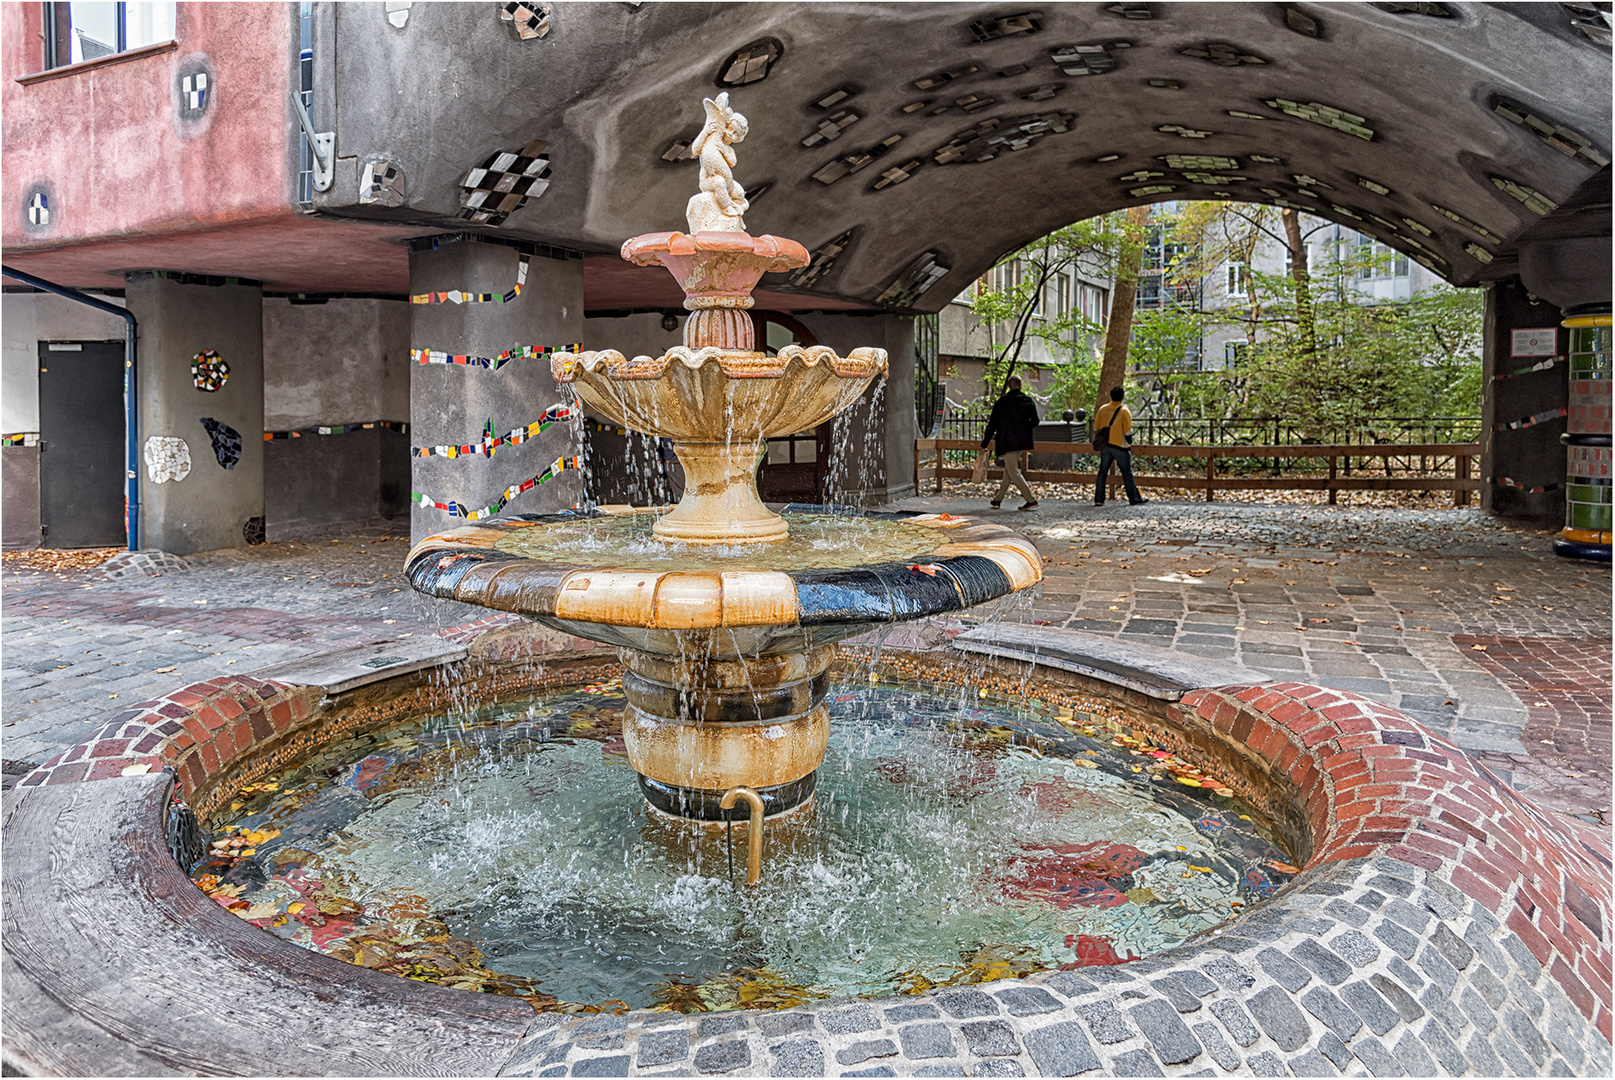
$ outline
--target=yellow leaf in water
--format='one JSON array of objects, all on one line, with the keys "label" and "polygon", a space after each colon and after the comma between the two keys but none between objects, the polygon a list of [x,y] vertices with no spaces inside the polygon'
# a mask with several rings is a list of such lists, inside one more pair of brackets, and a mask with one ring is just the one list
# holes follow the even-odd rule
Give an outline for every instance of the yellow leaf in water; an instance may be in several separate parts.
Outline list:
[{"label": "yellow leaf in water", "polygon": [[295,915],[303,910],[306,905],[302,902],[295,902],[287,906],[288,912]]},{"label": "yellow leaf in water", "polygon": [[1088,761],[1084,759],[1077,759],[1072,762],[1078,766],[1090,769],[1098,769],[1099,765],[1096,763]]},{"label": "yellow leaf in water", "polygon": [[1188,864],[1190,870],[1202,873],[1207,873],[1211,872],[1211,868],[1208,866],[1204,867]]},{"label": "yellow leaf in water", "polygon": [[1137,887],[1126,891],[1125,894],[1131,902],[1140,905],[1157,902],[1157,898],[1152,889],[1148,887]]},{"label": "yellow leaf in water", "polygon": [[247,848],[238,852],[239,856],[243,857],[250,856],[255,854],[255,848]]},{"label": "yellow leaf in water", "polygon": [[251,920],[272,918],[280,913],[278,907],[273,904],[256,903],[237,913],[246,919]]},{"label": "yellow leaf in water", "polygon": [[1202,786],[1201,781],[1184,776],[1177,776],[1177,782],[1183,785],[1197,788]]}]

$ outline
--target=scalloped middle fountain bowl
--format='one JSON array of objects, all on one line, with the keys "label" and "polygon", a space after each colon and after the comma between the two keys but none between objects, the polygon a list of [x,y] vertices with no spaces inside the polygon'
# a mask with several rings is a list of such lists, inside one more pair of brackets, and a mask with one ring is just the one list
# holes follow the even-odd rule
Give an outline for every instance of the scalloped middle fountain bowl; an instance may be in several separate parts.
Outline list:
[{"label": "scalloped middle fountain bowl", "polygon": [[782,540],[789,534],[785,520],[765,507],[756,490],[756,473],[769,439],[809,430],[848,408],[889,365],[885,351],[861,347],[843,359],[830,347],[788,345],[774,355],[743,349],[674,347],[660,357],[641,356],[631,359],[613,350],[556,355],[551,362],[556,381],[570,384],[591,408],[628,428],[670,439],[686,474],[685,494],[676,508],[655,523],[656,536],[688,543],[730,544]]}]

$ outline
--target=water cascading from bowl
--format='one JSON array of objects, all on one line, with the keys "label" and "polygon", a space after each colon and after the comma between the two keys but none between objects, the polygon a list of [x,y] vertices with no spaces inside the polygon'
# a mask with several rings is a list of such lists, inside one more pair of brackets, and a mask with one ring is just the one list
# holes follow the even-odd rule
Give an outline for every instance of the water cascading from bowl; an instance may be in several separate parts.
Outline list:
[{"label": "water cascading from bowl", "polygon": [[[706,121],[690,151],[701,163],[700,191],[687,205],[688,232],[651,233],[624,242],[622,256],[639,265],[661,265],[675,276],[686,296],[685,342],[654,358],[606,350],[555,354],[551,372],[593,411],[624,427],[671,440],[686,473],[685,495],[650,530],[658,545],[690,557],[675,570],[626,543],[612,565],[567,563],[560,539],[579,524],[576,516],[494,522],[428,537],[408,557],[410,583],[421,592],[528,615],[569,632],[620,646],[629,709],[622,730],[647,802],[666,815],[702,820],[743,820],[748,807],[724,796],[740,786],[757,791],[768,817],[792,810],[811,798],[829,734],[824,699],[834,642],[877,625],[969,607],[1037,584],[1043,567],[1034,547],[1006,529],[942,514],[843,526],[895,542],[903,560],[781,570],[791,525],[758,497],[755,477],[769,438],[810,430],[853,405],[889,367],[884,350],[859,348],[842,357],[829,347],[787,345],[773,355],[755,348],[751,293],[763,274],[807,265],[807,251],[794,240],[745,232],[746,194],[731,172],[748,123],[721,94],[704,102]],[[608,534],[610,516],[582,523]]]}]

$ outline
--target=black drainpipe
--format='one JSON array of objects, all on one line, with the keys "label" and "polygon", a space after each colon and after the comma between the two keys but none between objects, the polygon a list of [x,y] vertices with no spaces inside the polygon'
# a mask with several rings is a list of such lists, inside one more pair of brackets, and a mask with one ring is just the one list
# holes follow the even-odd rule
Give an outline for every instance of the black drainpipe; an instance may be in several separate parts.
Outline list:
[{"label": "black drainpipe", "polygon": [[125,353],[126,495],[126,518],[127,548],[131,551],[139,550],[139,485],[138,462],[139,455],[137,379],[137,321],[129,311],[78,291],[8,267],[0,266],[0,274],[37,288],[121,317],[126,323]]}]

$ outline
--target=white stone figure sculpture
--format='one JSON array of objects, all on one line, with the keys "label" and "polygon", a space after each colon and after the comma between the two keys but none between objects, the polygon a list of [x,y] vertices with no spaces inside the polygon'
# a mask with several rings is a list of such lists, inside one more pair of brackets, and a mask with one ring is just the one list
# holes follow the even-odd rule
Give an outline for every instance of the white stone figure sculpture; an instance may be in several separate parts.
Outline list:
[{"label": "white stone figure sculpture", "polygon": [[704,99],[707,120],[691,147],[691,155],[699,159],[701,165],[700,192],[687,203],[686,217],[690,232],[711,231],[745,232],[743,214],[749,207],[743,187],[734,179],[731,171],[737,158],[731,146],[743,140],[748,132],[747,118],[730,107],[727,92],[722,92],[715,99]]},{"label": "white stone figure sculpture", "polygon": [[161,484],[171,480],[178,482],[184,479],[191,470],[191,460],[187,443],[182,439],[174,437],[152,436],[146,440],[144,455],[149,478],[153,483]]}]

